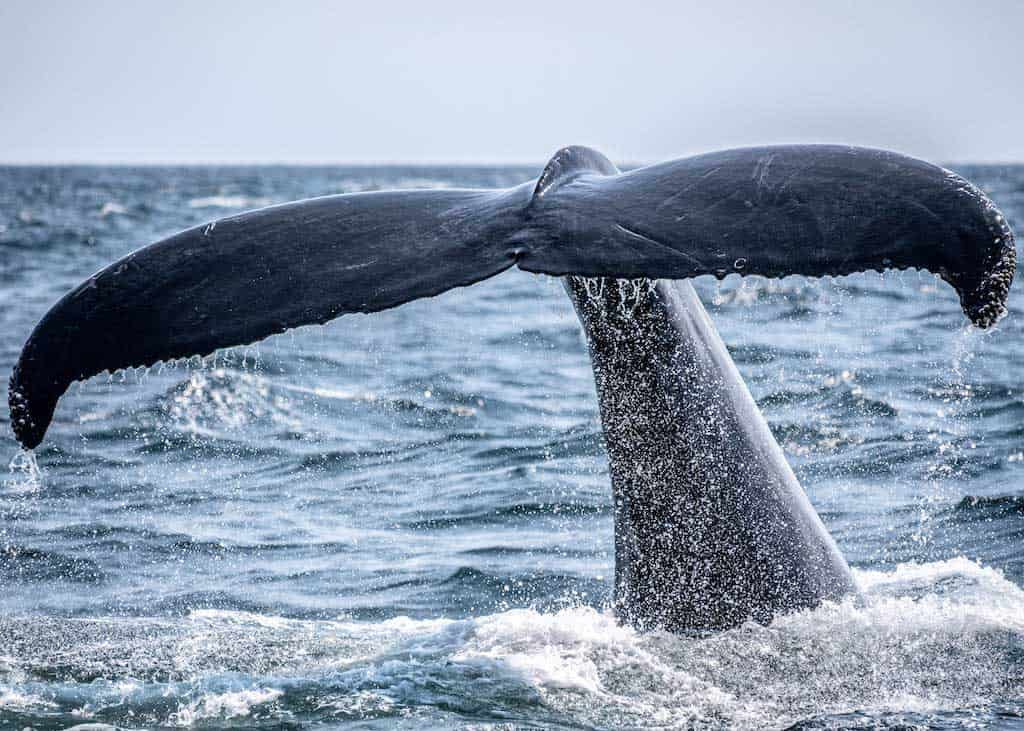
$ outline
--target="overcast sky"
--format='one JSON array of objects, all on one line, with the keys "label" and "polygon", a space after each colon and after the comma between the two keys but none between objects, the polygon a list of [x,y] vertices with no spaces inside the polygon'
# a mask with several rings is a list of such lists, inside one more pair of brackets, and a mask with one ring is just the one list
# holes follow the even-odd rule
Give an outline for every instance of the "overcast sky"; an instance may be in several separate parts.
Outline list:
[{"label": "overcast sky", "polygon": [[732,2],[498,2],[257,2],[251,1],[63,2],[0,0],[0,161],[241,161],[368,162],[372,161],[543,162],[559,145],[591,144],[620,162],[646,162],[729,146],[796,141],[825,141],[887,147],[940,162],[1024,160],[1024,1]]}]

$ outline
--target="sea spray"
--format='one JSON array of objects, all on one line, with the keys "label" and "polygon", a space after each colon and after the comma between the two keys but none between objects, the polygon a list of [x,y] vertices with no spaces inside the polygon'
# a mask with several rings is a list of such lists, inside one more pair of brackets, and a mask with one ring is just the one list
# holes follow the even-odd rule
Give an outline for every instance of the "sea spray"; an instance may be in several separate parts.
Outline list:
[{"label": "sea spray", "polygon": [[36,493],[42,485],[42,473],[38,465],[37,459],[34,451],[21,449],[16,453],[9,463],[9,474],[3,483],[5,491],[17,493]]}]

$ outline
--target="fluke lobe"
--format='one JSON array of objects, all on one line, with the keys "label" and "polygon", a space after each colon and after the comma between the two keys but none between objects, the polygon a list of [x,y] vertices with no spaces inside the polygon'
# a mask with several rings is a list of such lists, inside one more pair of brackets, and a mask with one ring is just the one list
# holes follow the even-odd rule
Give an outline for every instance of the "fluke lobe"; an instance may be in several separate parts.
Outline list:
[{"label": "fluke lobe", "polygon": [[794,476],[690,283],[681,280],[704,274],[839,275],[868,269],[915,268],[932,270],[956,289],[965,314],[979,327],[989,327],[1002,315],[1015,267],[1014,239],[1003,216],[979,189],[946,169],[890,152],[843,146],[812,145],[733,149],[620,173],[602,154],[580,146],[559,150],[536,181],[506,190],[395,191],[332,196],[274,206],[210,222],[138,250],[93,276],[56,303],[33,331],[11,376],[9,398],[13,430],[26,449],[41,443],[59,398],[71,383],[101,373],[246,344],[299,325],[322,323],[346,313],[378,311],[485,279],[510,267],[563,277],[588,339],[607,444],[615,505],[616,607],[621,617],[640,627],[679,629],[722,628],[839,598],[855,589],[849,569]]}]

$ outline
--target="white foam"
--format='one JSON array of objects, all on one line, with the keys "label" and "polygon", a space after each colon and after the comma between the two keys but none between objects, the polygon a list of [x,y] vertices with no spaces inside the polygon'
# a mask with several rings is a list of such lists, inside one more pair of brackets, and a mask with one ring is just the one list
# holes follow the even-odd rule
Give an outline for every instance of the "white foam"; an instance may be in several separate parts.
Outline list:
[{"label": "white foam", "polygon": [[281,690],[265,687],[204,695],[177,711],[170,719],[172,723],[189,726],[203,719],[217,718],[230,719],[249,716],[254,707],[274,701],[283,694]]},{"label": "white foam", "polygon": [[43,698],[20,692],[10,687],[0,685],[0,709],[8,711],[23,711],[37,710],[44,708],[53,707],[55,704]]},{"label": "white foam", "polygon": [[[962,558],[930,564],[902,566],[891,572],[858,572],[865,594],[864,601],[852,599],[780,618],[769,627],[754,624],[702,638],[638,633],[617,624],[612,615],[589,608],[568,609],[552,614],[515,610],[448,625],[431,637],[415,637],[420,663],[434,651],[437,674],[483,677],[509,695],[533,696],[582,725],[681,725],[717,723],[749,728],[783,727],[809,717],[850,712],[927,711],[978,706],[1019,695],[1024,688],[1014,649],[1024,635],[1024,592],[996,571]],[[407,676],[408,665],[390,661],[375,665],[377,681]]]},{"label": "white foam", "polygon": [[282,630],[302,625],[301,621],[270,615],[263,615],[250,612],[231,610],[209,609],[195,609],[190,612],[189,617],[193,622],[207,622],[213,624],[219,624],[252,625],[272,629]]},{"label": "white foam", "polygon": [[[523,608],[468,619],[304,620],[225,610],[198,610],[185,619],[42,620],[21,630],[35,642],[32,656],[5,656],[0,701],[14,707],[50,697],[62,708],[82,709],[98,719],[105,713],[163,700],[170,724],[285,714],[292,695],[334,717],[403,714],[411,708],[439,707],[470,714],[480,707],[526,709],[583,726],[783,728],[804,719],[847,713],[926,712],[983,707],[1024,697],[1019,648],[1024,641],[1024,591],[995,570],[962,558],[932,563],[901,565],[890,571],[856,571],[864,596],[782,617],[766,627],[754,623],[702,637],[637,632],[619,624],[610,612],[575,606],[551,614]],[[20,681],[48,663],[52,654],[66,676],[79,678],[99,666],[124,666],[143,677],[164,680],[45,684]],[[98,632],[88,627],[72,632],[103,637],[103,641],[65,647],[70,623],[103,623]]]},{"label": "white foam", "polygon": [[106,218],[113,215],[123,215],[127,213],[127,209],[122,205],[114,201],[109,201],[104,203],[100,210],[99,215],[102,218]]},{"label": "white foam", "polygon": [[546,615],[529,610],[515,610],[477,620],[471,642],[451,655],[453,661],[469,663],[516,674],[535,687],[575,689],[602,695],[604,691],[595,657],[608,652],[610,648],[627,646],[632,640],[632,631],[620,626],[611,615],[587,607]]}]

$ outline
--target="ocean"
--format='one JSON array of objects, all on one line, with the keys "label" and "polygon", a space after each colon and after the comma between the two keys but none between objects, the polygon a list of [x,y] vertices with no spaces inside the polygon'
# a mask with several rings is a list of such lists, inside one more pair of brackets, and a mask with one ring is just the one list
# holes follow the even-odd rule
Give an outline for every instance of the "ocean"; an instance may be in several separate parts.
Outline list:
[{"label": "ocean", "polygon": [[[1018,275],[1007,317],[989,333],[969,328],[952,289],[927,272],[872,273],[835,279],[698,278],[697,288],[800,480],[855,571],[862,597],[724,632],[698,635],[643,634],[617,624],[609,608],[613,573],[611,493],[591,368],[572,306],[556,279],[512,271],[476,285],[372,315],[352,315],[213,356],[95,377],[65,394],[46,440],[32,458],[18,451],[4,407],[0,414],[0,501],[0,728],[518,729],[719,728],[877,729],[1024,728],[1024,294]],[[0,371],[6,379],[33,325],[64,292],[115,258],[180,229],[257,206],[318,195],[400,187],[506,187],[537,176],[538,167],[271,167],[0,167]],[[1018,231],[1024,230],[1024,166],[956,166],[989,193]]]}]

